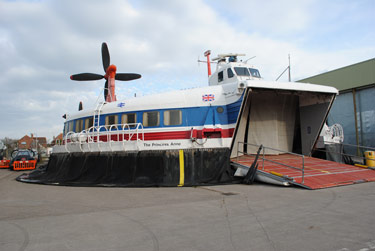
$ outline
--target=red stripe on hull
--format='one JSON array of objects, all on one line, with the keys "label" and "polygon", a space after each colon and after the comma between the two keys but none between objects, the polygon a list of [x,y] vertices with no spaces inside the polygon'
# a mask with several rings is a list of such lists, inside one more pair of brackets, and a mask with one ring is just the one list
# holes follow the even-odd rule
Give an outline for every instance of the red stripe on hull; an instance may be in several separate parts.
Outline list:
[{"label": "red stripe on hull", "polygon": [[[209,128],[201,130],[193,130],[193,136],[191,130],[181,131],[174,131],[154,132],[144,133],[144,138],[143,140],[147,141],[160,140],[179,140],[190,139],[191,137],[200,139],[205,138],[228,138],[232,137],[234,132],[234,128],[225,129],[217,128],[214,129]],[[113,141],[122,141],[125,137],[125,140],[129,140],[129,135],[120,133],[118,134],[112,134],[109,138]],[[107,135],[100,135],[100,141],[105,142],[109,141]],[[136,134],[134,134],[130,140],[137,140]],[[140,132],[138,135],[138,139],[142,140],[142,134]],[[92,140],[97,141],[97,137],[95,135]],[[112,132],[115,133],[115,131]],[[70,142],[70,140],[67,141]]]}]

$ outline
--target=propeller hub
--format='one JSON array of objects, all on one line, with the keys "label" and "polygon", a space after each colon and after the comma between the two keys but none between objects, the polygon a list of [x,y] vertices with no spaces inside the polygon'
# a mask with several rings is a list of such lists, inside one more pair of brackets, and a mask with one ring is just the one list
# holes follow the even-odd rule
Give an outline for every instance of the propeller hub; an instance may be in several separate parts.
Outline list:
[{"label": "propeller hub", "polygon": [[114,65],[110,65],[107,69],[105,77],[108,78],[108,77],[111,78],[115,78],[117,67]]}]

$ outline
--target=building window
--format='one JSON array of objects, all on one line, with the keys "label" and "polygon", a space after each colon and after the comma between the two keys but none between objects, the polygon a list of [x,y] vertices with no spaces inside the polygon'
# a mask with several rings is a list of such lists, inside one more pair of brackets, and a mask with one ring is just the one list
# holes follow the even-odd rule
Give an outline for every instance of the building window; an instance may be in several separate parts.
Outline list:
[{"label": "building window", "polygon": [[223,71],[222,71],[218,73],[218,82],[222,82],[223,80]]},{"label": "building window", "polygon": [[83,119],[79,119],[81,120],[76,120],[75,128],[75,132],[81,132],[83,129]]},{"label": "building window", "polygon": [[[118,116],[116,115],[109,115],[105,117],[105,124],[107,129],[110,129],[112,125],[114,125],[118,124]],[[117,128],[113,126],[112,129],[116,129]]]},{"label": "building window", "polygon": [[147,112],[143,113],[143,126],[148,127],[159,126],[160,122],[160,116],[158,111],[154,111],[152,112]]},{"label": "building window", "polygon": [[227,71],[228,78],[232,78],[234,75],[234,74],[231,68],[228,68]]},{"label": "building window", "polygon": [[127,124],[128,124],[130,128],[135,128],[136,126],[137,121],[136,118],[136,113],[130,113],[128,114],[123,114],[121,119],[121,123],[122,125]]},{"label": "building window", "polygon": [[164,125],[168,126],[175,125],[181,125],[182,123],[182,114],[181,110],[167,110],[169,111],[164,111]]},{"label": "building window", "polygon": [[93,126],[93,117],[89,117],[91,118],[86,118],[85,121],[85,129],[87,130]]}]

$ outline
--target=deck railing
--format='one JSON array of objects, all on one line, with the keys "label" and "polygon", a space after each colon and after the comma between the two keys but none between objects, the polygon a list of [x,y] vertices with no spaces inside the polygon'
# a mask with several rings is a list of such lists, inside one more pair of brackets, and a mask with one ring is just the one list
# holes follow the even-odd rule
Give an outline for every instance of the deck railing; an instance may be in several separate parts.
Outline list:
[{"label": "deck railing", "polygon": [[68,153],[69,151],[69,145],[75,143],[79,143],[80,150],[83,152],[83,145],[87,144],[88,151],[93,151],[95,144],[98,150],[102,152],[103,145],[108,146],[110,151],[114,150],[113,148],[114,142],[122,142],[122,146],[125,151],[126,147],[126,142],[133,141],[139,142],[140,141],[144,141],[144,134],[143,125],[140,123],[131,123],[127,124],[117,124],[109,125],[93,126],[89,128],[77,133],[72,131],[67,133],[64,138],[65,148]]},{"label": "deck railing", "polygon": [[[263,145],[262,150],[262,170],[264,170],[264,165],[265,161],[271,162],[279,165],[284,166],[297,170],[301,171],[302,183],[303,184],[304,184],[305,166],[305,156],[303,155],[278,149],[267,147]],[[289,154],[300,157],[301,159],[301,167],[298,167],[279,162],[275,160],[267,159],[266,156],[266,150],[269,150],[285,154]],[[240,154],[247,155],[251,155],[246,152],[242,151],[240,151],[240,144],[249,146],[253,146],[259,149],[260,145],[242,142],[239,141],[237,144],[237,154],[236,158],[238,163],[239,161]]]}]

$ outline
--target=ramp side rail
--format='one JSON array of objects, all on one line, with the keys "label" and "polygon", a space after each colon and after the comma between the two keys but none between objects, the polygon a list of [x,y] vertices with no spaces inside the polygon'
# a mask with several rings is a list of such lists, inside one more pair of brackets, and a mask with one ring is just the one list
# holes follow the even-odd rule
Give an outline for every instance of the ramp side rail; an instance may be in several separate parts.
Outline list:
[{"label": "ramp side rail", "polygon": [[[262,170],[264,170],[264,162],[267,161],[280,165],[288,167],[297,170],[301,171],[302,180],[302,184],[304,184],[305,164],[305,156],[303,155],[278,149],[267,147],[263,145],[262,152]],[[269,159],[266,158],[265,152],[266,150],[270,150],[275,151],[280,153],[289,154],[296,156],[301,157],[301,167],[299,167],[288,165],[284,163]],[[246,152],[240,151],[240,144],[252,146],[260,148],[260,145],[242,142],[239,141],[237,144],[237,154],[236,158],[238,163],[239,159],[239,155],[240,153],[244,155],[250,155]]]}]

